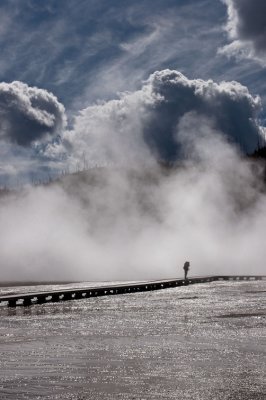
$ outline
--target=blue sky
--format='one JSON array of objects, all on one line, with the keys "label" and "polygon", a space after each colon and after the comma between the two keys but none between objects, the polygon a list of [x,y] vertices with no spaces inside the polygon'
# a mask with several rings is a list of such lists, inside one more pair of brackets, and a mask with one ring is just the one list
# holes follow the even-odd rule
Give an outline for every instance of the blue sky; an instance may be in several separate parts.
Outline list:
[{"label": "blue sky", "polygon": [[[141,88],[144,82],[153,72],[167,69],[179,71],[189,79],[196,79],[220,81],[237,81],[246,86],[252,96],[259,95],[262,100],[262,105],[266,110],[266,72],[263,52],[259,54],[245,51],[246,39],[239,30],[239,37],[233,38],[226,26],[228,22],[228,6],[238,6],[239,0],[144,0],[140,2],[128,0],[48,0],[44,1],[30,0],[1,0],[0,5],[0,47],[1,51],[0,70],[0,82],[10,83],[16,81],[51,92],[65,108],[69,126],[79,111],[93,104],[119,98],[119,93],[127,91],[135,91]],[[235,39],[243,45],[238,52],[225,48]],[[25,155],[25,150],[18,147],[14,150],[7,146],[14,161],[14,154]],[[264,110],[258,114],[263,125],[266,118]],[[36,152],[36,146],[29,149],[30,159]],[[5,152],[2,156],[7,161],[10,153]]]},{"label": "blue sky", "polygon": [[17,80],[52,91],[70,110],[80,105],[85,105],[100,99],[113,98],[118,91],[131,90],[140,86],[142,80],[148,77],[152,72],[166,68],[179,70],[190,78],[196,78],[220,80],[236,80],[248,86],[251,92],[266,96],[265,71],[257,63],[249,60],[243,62],[217,54],[217,49],[228,42],[223,26],[227,19],[226,6],[219,0],[145,0],[140,2],[116,0],[97,0],[58,0],[41,2],[34,0],[1,0],[1,34],[0,45],[1,51],[0,80],[7,82]]}]

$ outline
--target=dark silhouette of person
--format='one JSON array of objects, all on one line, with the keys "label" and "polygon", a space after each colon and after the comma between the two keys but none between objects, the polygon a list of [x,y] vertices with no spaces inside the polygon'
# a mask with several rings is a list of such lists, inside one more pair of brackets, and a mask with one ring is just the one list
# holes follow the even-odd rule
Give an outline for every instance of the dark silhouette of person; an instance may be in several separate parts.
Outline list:
[{"label": "dark silhouette of person", "polygon": [[184,277],[186,281],[187,279],[187,275],[189,270],[190,264],[189,260],[188,262],[187,260],[184,264],[183,268],[184,270]]}]

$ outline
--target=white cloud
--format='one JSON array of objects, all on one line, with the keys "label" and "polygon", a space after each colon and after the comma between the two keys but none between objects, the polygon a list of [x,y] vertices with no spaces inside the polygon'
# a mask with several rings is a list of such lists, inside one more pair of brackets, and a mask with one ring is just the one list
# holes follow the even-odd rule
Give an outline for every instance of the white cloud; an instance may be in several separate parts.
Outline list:
[{"label": "white cloud", "polygon": [[242,58],[248,58],[256,60],[264,66],[266,66],[266,2],[263,0],[220,0],[227,5],[228,19],[226,29],[228,37],[233,41],[219,50],[219,53]]},{"label": "white cloud", "polygon": [[[200,128],[202,118],[209,120],[213,128],[221,133],[230,141],[234,142],[245,152],[251,153],[255,150],[265,130],[258,124],[257,115],[261,107],[259,98],[250,94],[247,88],[237,82],[223,82],[217,83],[211,80],[189,79],[176,70],[162,70],[151,74],[138,91],[121,93],[119,98],[90,106],[79,112],[75,119],[71,130],[65,129],[66,119],[64,108],[54,95],[44,90],[28,86],[22,82],[0,83],[0,96],[1,130],[0,136],[2,143],[0,174],[2,178],[7,176],[11,166],[18,176],[31,176],[33,170],[42,177],[55,173],[61,170],[74,170],[96,164],[105,165],[113,164],[134,165],[158,160],[175,161],[184,156],[184,141],[180,140],[179,124],[182,118],[193,113],[198,116],[197,128]],[[186,152],[186,157],[190,155]]]},{"label": "white cloud", "polygon": [[72,157],[80,159],[85,155],[87,160],[98,162],[134,162],[147,159],[152,154],[156,159],[175,160],[180,157],[181,145],[179,140],[178,125],[181,119],[187,114],[193,112],[212,121],[213,127],[224,134],[231,141],[235,143],[244,151],[250,153],[257,147],[263,128],[258,125],[257,114],[260,110],[260,98],[252,96],[246,87],[235,81],[217,83],[211,80],[206,81],[199,79],[190,80],[178,71],[170,70],[164,70],[153,73],[139,91],[123,93],[118,100],[113,100],[85,108],[76,118],[72,130],[64,133],[63,142],[71,148]]},{"label": "white cloud", "polygon": [[66,119],[64,107],[53,94],[46,91],[46,90],[28,86],[27,84],[17,81],[10,83],[0,82],[0,140],[10,142],[23,146],[30,146],[33,142],[42,140],[44,138],[50,138],[62,130],[66,124]]}]

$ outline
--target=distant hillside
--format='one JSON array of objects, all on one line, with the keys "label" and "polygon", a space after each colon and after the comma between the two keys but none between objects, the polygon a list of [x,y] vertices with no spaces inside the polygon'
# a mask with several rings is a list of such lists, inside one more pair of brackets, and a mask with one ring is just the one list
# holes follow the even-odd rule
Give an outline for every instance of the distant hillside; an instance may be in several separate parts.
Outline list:
[{"label": "distant hillside", "polygon": [[[111,175],[118,175],[122,172],[125,177],[130,181],[133,186],[137,185],[141,186],[146,184],[151,185],[157,185],[161,179],[170,176],[178,171],[182,172],[186,166],[186,162],[177,162],[175,163],[162,161],[153,166],[146,166],[134,168],[116,167],[100,167],[92,168],[69,174],[63,175],[55,180],[56,181],[45,183],[48,185],[58,184],[66,190],[67,192],[75,190],[82,190],[83,185],[94,187],[104,185],[109,181]],[[260,148],[250,155],[243,157],[248,161],[254,161],[254,167],[263,168],[264,172],[262,176],[266,184],[266,146]]]},{"label": "distant hillside", "polygon": [[265,146],[263,147],[262,147],[256,150],[250,157],[255,158],[253,159],[258,159],[265,160],[266,163],[266,146]]},{"label": "distant hillside", "polygon": [[[62,175],[53,180],[50,178],[43,182],[38,181],[32,183],[34,187],[41,186],[51,186],[58,185],[65,189],[68,192],[72,192],[80,189],[81,191],[84,185],[94,187],[105,185],[110,178],[110,175],[123,173],[132,183],[133,185],[147,183],[150,185],[158,184],[160,179],[171,175],[178,170],[181,171],[185,166],[185,162],[175,162],[177,163],[161,161],[152,167],[143,166],[143,169],[139,166],[136,168],[114,167],[98,167],[81,170],[73,173],[62,173]],[[264,171],[263,177],[266,184],[266,146],[258,149],[252,154],[245,156],[246,160],[251,160],[258,164],[258,166],[263,167]],[[18,191],[23,188],[11,189],[7,187],[0,187],[0,198]]]},{"label": "distant hillside", "polygon": [[263,147],[259,148],[254,152],[254,153],[249,156],[250,159],[254,160],[259,163],[259,165],[263,167],[263,173],[262,175],[265,183],[266,185],[266,146]]}]

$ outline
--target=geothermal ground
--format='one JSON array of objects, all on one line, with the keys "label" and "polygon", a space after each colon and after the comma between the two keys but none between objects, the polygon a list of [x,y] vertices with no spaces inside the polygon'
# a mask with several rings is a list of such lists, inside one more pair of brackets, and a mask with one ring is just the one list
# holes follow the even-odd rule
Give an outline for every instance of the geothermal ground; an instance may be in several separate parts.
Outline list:
[{"label": "geothermal ground", "polygon": [[[266,318],[265,303],[266,281],[250,282],[216,282],[143,293],[93,298],[77,301],[14,308],[0,307],[0,400],[45,399],[73,399],[77,400],[94,399],[147,399],[240,400],[265,399],[265,388]],[[26,291],[30,288],[0,288],[0,293]]]}]

